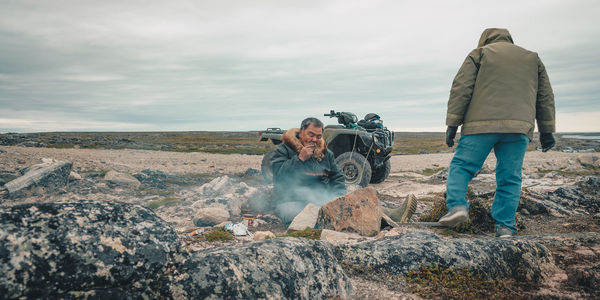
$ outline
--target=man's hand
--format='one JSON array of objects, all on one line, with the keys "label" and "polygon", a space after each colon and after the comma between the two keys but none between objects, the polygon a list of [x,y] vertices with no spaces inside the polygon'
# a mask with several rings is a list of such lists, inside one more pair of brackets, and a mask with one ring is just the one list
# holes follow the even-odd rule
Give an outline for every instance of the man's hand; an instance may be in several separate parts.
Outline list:
[{"label": "man's hand", "polygon": [[303,161],[305,161],[310,158],[313,154],[316,147],[316,144],[312,143],[305,145],[301,150],[298,155],[300,160]]},{"label": "man's hand", "polygon": [[446,145],[447,143],[448,147],[452,147],[454,144],[454,139],[456,135],[457,129],[459,127],[453,126],[449,126],[447,127],[446,136]]},{"label": "man's hand", "polygon": [[553,133],[540,133],[540,141],[542,148],[542,152],[546,152],[555,146],[555,140],[552,134]]}]

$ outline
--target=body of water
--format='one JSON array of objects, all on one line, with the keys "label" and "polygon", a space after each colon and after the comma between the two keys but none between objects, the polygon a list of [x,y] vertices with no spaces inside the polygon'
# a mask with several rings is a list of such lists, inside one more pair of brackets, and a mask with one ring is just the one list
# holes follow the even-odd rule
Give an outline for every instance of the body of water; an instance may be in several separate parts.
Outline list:
[{"label": "body of water", "polygon": [[595,136],[577,135],[564,135],[560,137],[563,138],[577,139],[588,140],[593,140],[600,141],[600,136]]}]

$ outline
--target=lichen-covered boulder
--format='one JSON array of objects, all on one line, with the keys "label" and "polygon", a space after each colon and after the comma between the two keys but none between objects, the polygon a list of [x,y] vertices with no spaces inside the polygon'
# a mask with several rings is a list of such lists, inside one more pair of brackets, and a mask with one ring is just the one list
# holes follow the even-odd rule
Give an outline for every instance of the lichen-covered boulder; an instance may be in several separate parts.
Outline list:
[{"label": "lichen-covered boulder", "polygon": [[0,292],[1,298],[68,298],[89,296],[99,298],[154,298],[157,294],[163,274],[179,249],[177,235],[171,227],[159,218],[150,210],[141,206],[122,203],[81,201],[69,203],[39,203],[0,207]]},{"label": "lichen-covered boulder", "polygon": [[555,270],[554,261],[550,252],[546,247],[536,242],[518,238],[503,239],[493,238],[465,239],[445,239],[430,233],[419,232],[405,234],[379,240],[352,245],[341,245],[335,249],[338,260],[344,265],[373,268],[377,272],[403,275],[422,266],[429,266],[436,265],[445,269],[461,268],[465,267],[473,271],[478,272],[486,279],[507,278],[513,278],[517,280],[540,281]]},{"label": "lichen-covered boulder", "polygon": [[322,299],[339,297],[345,299],[350,294],[351,286],[350,282],[331,250],[324,242],[293,238],[277,238],[239,246],[231,246],[208,250],[194,253],[177,268],[177,274],[173,274],[168,290],[172,297],[185,299]]}]

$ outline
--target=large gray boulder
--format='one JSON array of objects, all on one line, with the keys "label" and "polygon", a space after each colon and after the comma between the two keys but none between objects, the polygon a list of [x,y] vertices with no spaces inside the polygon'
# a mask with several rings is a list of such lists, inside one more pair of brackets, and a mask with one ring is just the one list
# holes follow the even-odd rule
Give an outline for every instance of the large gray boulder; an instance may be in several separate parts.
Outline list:
[{"label": "large gray boulder", "polygon": [[141,206],[121,203],[80,201],[72,203],[39,203],[0,207],[0,292],[1,298],[79,298],[88,296],[96,298],[155,298],[161,285],[160,281],[173,257],[179,250],[178,236],[171,227],[155,215],[152,211]]},{"label": "large gray boulder", "polygon": [[405,234],[379,240],[352,245],[344,245],[336,247],[336,255],[341,264],[362,267],[371,267],[377,272],[399,275],[407,275],[409,271],[418,269],[422,266],[429,266],[436,265],[442,268],[461,268],[465,267],[480,273],[485,279],[508,278],[513,278],[517,280],[539,281],[555,270],[554,261],[549,250],[537,242],[513,238],[509,239],[488,238],[470,239],[445,239],[430,233],[419,232]]},{"label": "large gray boulder", "polygon": [[50,161],[29,167],[23,175],[13,180],[8,182],[4,185],[5,193],[4,197],[8,198],[25,197],[49,191],[55,191],[67,185],[72,166],[72,162],[66,161]]},{"label": "large gray boulder", "polygon": [[175,274],[168,289],[174,297],[190,299],[322,299],[339,297],[345,299],[350,294],[351,284],[334,255],[333,251],[324,242],[293,238],[279,238],[238,246],[229,246],[195,253],[178,268],[179,274]]}]

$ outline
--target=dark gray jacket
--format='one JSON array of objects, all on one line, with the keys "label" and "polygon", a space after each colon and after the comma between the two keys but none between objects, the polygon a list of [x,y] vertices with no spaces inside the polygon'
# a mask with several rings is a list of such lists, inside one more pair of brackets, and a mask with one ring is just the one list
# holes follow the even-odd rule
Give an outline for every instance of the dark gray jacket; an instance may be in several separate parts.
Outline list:
[{"label": "dark gray jacket", "polygon": [[272,161],[275,202],[311,202],[307,194],[320,193],[325,197],[330,196],[334,197],[346,194],[345,179],[343,173],[335,161],[334,155],[329,149],[324,149],[325,156],[320,160],[314,157],[314,156],[304,162],[299,159],[298,152],[294,149],[294,145],[289,145],[285,141],[277,147]]}]

